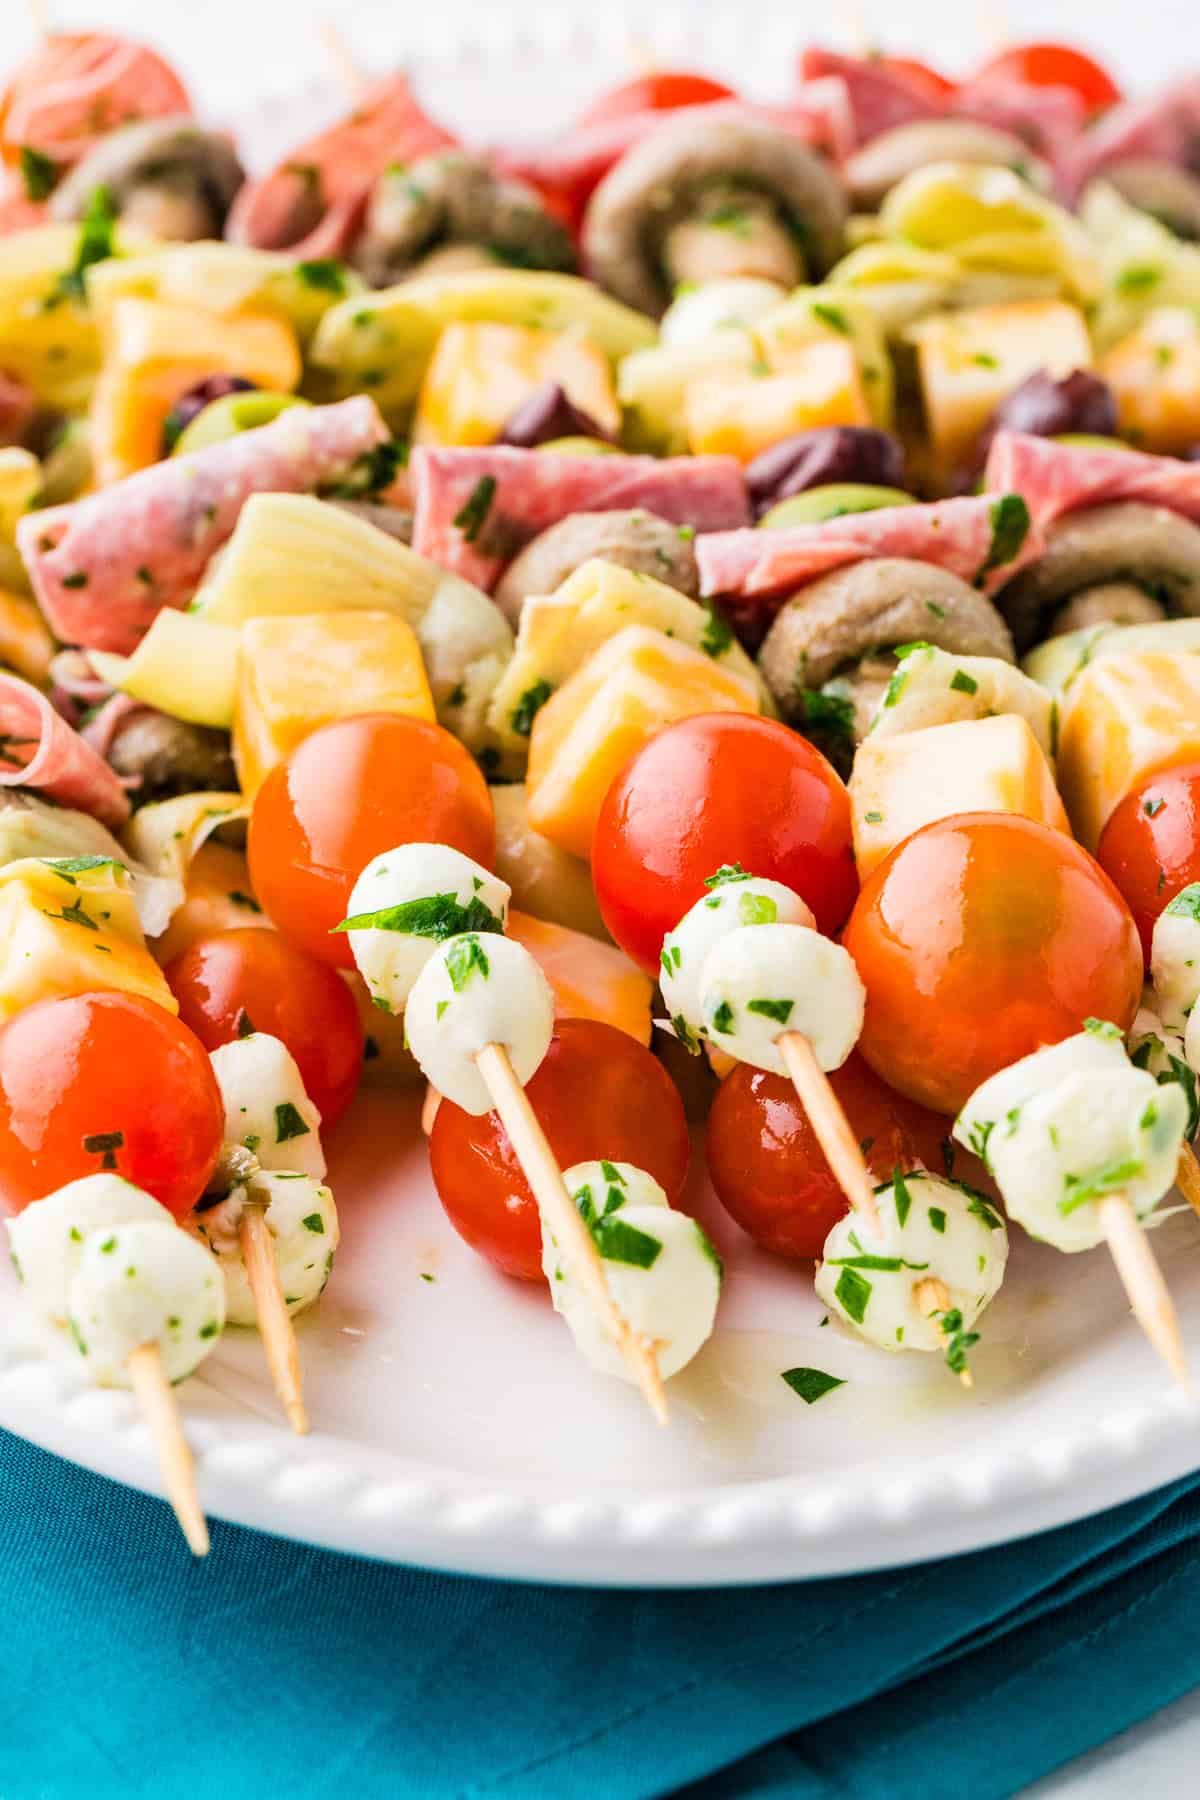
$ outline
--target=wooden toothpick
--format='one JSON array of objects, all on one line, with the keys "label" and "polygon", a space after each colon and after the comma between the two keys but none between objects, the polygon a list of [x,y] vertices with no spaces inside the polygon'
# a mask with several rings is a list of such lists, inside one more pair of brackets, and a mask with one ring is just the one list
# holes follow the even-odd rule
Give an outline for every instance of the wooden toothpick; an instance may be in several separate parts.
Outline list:
[{"label": "wooden toothpick", "polygon": [[205,1556],[211,1548],[207,1524],[198,1498],[194,1458],[185,1436],[175,1396],[166,1375],[157,1343],[149,1342],[131,1352],[126,1368],[156,1449],[166,1494],[190,1549],[197,1556]]},{"label": "wooden toothpick", "polygon": [[797,1032],[786,1032],[778,1038],[777,1045],[791,1080],[831,1168],[853,1209],[864,1219],[876,1239],[882,1234],[872,1179],[861,1148],[824,1070],[819,1065],[808,1038]]},{"label": "wooden toothpick", "polygon": [[275,1389],[291,1427],[300,1436],[310,1431],[304,1400],[298,1347],[280,1282],[275,1245],[261,1205],[249,1200],[243,1209],[239,1225],[239,1241],[256,1310],[258,1326]]}]

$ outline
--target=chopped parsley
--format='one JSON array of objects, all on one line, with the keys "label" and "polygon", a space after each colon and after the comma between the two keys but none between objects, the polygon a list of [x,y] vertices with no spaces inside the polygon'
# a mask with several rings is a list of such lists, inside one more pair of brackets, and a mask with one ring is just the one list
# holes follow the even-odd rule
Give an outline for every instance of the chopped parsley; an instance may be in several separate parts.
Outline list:
[{"label": "chopped parsley", "polygon": [[60,166],[50,157],[28,145],[21,145],[19,153],[19,170],[26,196],[32,201],[39,202],[48,198],[58,183],[61,173]]},{"label": "chopped parsley", "polygon": [[236,1023],[236,1035],[239,1040],[255,1034],[255,1027],[247,1011],[243,1008],[239,1012]]},{"label": "chopped parsley", "polygon": [[99,932],[100,927],[86,911],[79,900],[64,908],[57,913],[45,908],[41,909],[44,915],[50,918],[77,924],[93,932]]},{"label": "chopped parsley", "polygon": [[835,1289],[835,1297],[849,1318],[858,1324],[862,1325],[873,1289],[873,1285],[853,1268],[845,1266],[841,1270]]},{"label": "chopped parsley", "polygon": [[106,186],[100,185],[93,189],[85,207],[73,265],[59,277],[56,298],[65,298],[82,303],[86,302],[85,276],[88,269],[96,263],[110,259],[115,253],[115,234],[116,214],[110,191]]},{"label": "chopped parsley", "polygon": [[947,1216],[943,1209],[931,1206],[928,1209],[928,1217],[931,1228],[940,1235],[945,1235]]},{"label": "chopped parsley", "polygon": [[884,815],[880,811],[872,810],[865,813],[865,822],[871,824],[882,824]]},{"label": "chopped parsley", "polygon": [[828,734],[848,748],[853,747],[855,714],[852,701],[847,696],[802,686],[797,689],[797,697],[803,709],[803,725]]},{"label": "chopped parsley", "polygon": [[496,477],[488,474],[480,477],[461,509],[454,517],[452,522],[468,543],[475,543],[485,523],[493,502],[497,487]]},{"label": "chopped parsley", "polygon": [[125,1141],[121,1130],[86,1135],[81,1142],[86,1155],[101,1155],[101,1169],[106,1170],[116,1170],[117,1166],[115,1152],[124,1147]]},{"label": "chopped parsley", "polygon": [[476,895],[464,906],[452,892],[418,898],[371,912],[351,916],[334,928],[334,933],[363,929],[390,931],[441,941],[467,933],[482,932],[503,933],[505,923]]},{"label": "chopped parsley", "polygon": [[304,259],[296,264],[296,274],[302,283],[311,288],[341,297],[346,293],[347,273],[345,265],[336,258]]},{"label": "chopped parsley", "polygon": [[276,1104],[274,1111],[277,1145],[308,1134],[310,1129],[293,1103],[289,1101]]},{"label": "chopped parsley", "polygon": [[1022,547],[1030,530],[1031,520],[1026,501],[1018,494],[1010,493],[1002,496],[992,503],[990,510],[991,540],[988,552],[975,575],[975,586],[982,586],[989,573],[1014,559]]},{"label": "chopped parsley", "polygon": [[484,980],[488,979],[490,971],[489,961],[478,937],[473,933],[457,937],[450,945],[445,956],[446,970],[455,992],[462,992],[476,970]]},{"label": "chopped parsley", "polygon": [[700,642],[700,650],[714,659],[719,659],[730,649],[734,642],[734,634],[731,626],[726,618],[712,602],[706,602],[704,607],[708,618]]},{"label": "chopped parsley", "polygon": [[722,1001],[715,1010],[712,1016],[712,1026],[714,1030],[724,1035],[730,1035],[734,1029],[735,1017],[734,1010],[727,1001]]},{"label": "chopped parsley", "polygon": [[977,1216],[989,1231],[1003,1230],[1003,1221],[996,1210],[985,1197],[971,1190],[971,1197],[968,1204],[968,1213]]},{"label": "chopped parsley", "polygon": [[1114,284],[1117,292],[1128,295],[1132,294],[1143,293],[1156,286],[1162,278],[1162,268],[1144,263],[1143,265],[1130,265],[1118,272]]},{"label": "chopped parsley", "polygon": [[513,731],[520,736],[529,738],[535,717],[554,691],[552,685],[544,679],[539,679],[524,691],[510,715],[510,723]]},{"label": "chopped parsley", "polygon": [[931,600],[927,600],[924,602],[926,609],[934,617],[940,621],[944,621],[946,617],[946,609],[939,604]]},{"label": "chopped parsley", "polygon": [[747,1010],[751,1013],[766,1017],[780,1024],[786,1024],[794,1008],[794,1001],[790,999],[779,999],[757,998],[747,1002]]},{"label": "chopped parsley", "polygon": [[979,1340],[978,1332],[968,1332],[963,1329],[964,1322],[961,1310],[954,1308],[940,1314],[939,1323],[946,1339],[945,1360],[948,1367],[954,1374],[961,1375],[967,1371],[967,1353]]},{"label": "chopped parsley", "polygon": [[776,901],[769,896],[745,892],[738,896],[737,910],[738,922],[742,927],[773,923],[777,921],[778,909]]},{"label": "chopped parsley", "polygon": [[902,1230],[905,1226],[912,1206],[912,1196],[901,1171],[897,1167],[893,1173],[892,1187],[895,1211],[898,1224]]},{"label": "chopped parsley", "polygon": [[323,1234],[325,1227],[323,1215],[318,1212],[313,1212],[303,1218],[301,1222],[304,1228],[313,1234]]},{"label": "chopped parsley", "polygon": [[1194,883],[1186,887],[1167,904],[1165,911],[1168,915],[1181,916],[1200,921],[1200,883]]},{"label": "chopped parsley", "polygon": [[1084,1030],[1091,1035],[1104,1040],[1119,1040],[1123,1037],[1121,1031],[1114,1023],[1089,1016],[1084,1022]]},{"label": "chopped parsley", "polygon": [[962,692],[968,695],[975,695],[978,690],[978,682],[964,670],[957,669],[950,683],[950,687],[954,691]]},{"label": "chopped parsley", "polygon": [[980,367],[993,370],[999,368],[999,361],[994,354],[984,351],[980,351],[973,354],[971,358],[972,363]]},{"label": "chopped parsley", "polygon": [[908,671],[899,668],[892,677],[890,681],[884,697],[883,704],[884,708],[892,708],[899,702],[908,678]]},{"label": "chopped parsley", "polygon": [[781,1372],[781,1378],[807,1405],[811,1405],[845,1383],[843,1379],[811,1367],[797,1367]]},{"label": "chopped parsley", "polygon": [[682,1014],[675,1014],[670,1021],[671,1027],[677,1039],[690,1054],[699,1055],[701,1051],[701,1045]]},{"label": "chopped parsley", "polygon": [[376,446],[356,458],[342,481],[327,490],[331,497],[341,499],[354,499],[379,494],[391,486],[401,469],[408,465],[409,445],[405,439],[392,439]]},{"label": "chopped parsley", "polygon": [[75,874],[89,872],[106,867],[117,869],[124,869],[125,865],[110,857],[97,855],[72,858],[48,858],[40,859],[44,865],[75,885],[71,879]]},{"label": "chopped parsley", "polygon": [[1144,803],[1143,811],[1147,817],[1154,818],[1165,806],[1165,800],[1157,796],[1152,798],[1148,798]]},{"label": "chopped parsley", "polygon": [[682,954],[679,945],[667,942],[660,953],[660,965],[664,973],[669,975],[679,970],[681,966]]},{"label": "chopped parsley", "polygon": [[87,587],[89,582],[89,577],[86,571],[75,571],[63,577],[60,584],[64,589],[73,590],[81,590]]},{"label": "chopped parsley", "polygon": [[986,1165],[988,1164],[987,1149],[988,1141],[994,1127],[994,1121],[974,1121],[968,1130],[968,1148]]},{"label": "chopped parsley", "polygon": [[1144,1164],[1138,1159],[1129,1158],[1107,1163],[1086,1178],[1068,1173],[1064,1178],[1066,1194],[1058,1203],[1058,1211],[1063,1218],[1069,1216],[1085,1203],[1121,1190],[1126,1183],[1143,1172]]},{"label": "chopped parsley", "polygon": [[712,889],[725,885],[750,879],[749,873],[739,861],[734,863],[722,865],[714,874],[704,879],[703,885],[707,888]]},{"label": "chopped parsley", "polygon": [[263,909],[254,897],[238,890],[230,890],[228,896],[231,902],[236,905],[251,911],[260,915]]},{"label": "chopped parsley", "polygon": [[11,750],[15,747],[34,746],[39,740],[35,737],[22,737],[6,733],[0,735],[0,763],[13,768],[22,768],[29,759],[22,759],[13,755]]},{"label": "chopped parsley", "polygon": [[811,307],[812,315],[831,329],[842,335],[850,336],[850,327],[844,312],[836,306],[821,302],[814,302]]}]

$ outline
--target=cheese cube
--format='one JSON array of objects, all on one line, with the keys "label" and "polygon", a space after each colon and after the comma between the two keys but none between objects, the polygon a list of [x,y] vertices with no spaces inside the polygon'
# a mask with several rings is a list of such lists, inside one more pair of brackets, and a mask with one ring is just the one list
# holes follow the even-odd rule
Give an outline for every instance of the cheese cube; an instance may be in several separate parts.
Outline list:
[{"label": "cheese cube", "polygon": [[789,354],[787,367],[776,372],[740,374],[717,371],[700,375],[688,382],[685,406],[689,447],[695,454],[729,454],[744,463],[787,436],[812,428],[831,425],[870,425],[872,421],[855,352],[848,340],[831,338],[812,343]]},{"label": "cheese cube", "polygon": [[411,627],[394,614],[338,611],[285,618],[265,617],[249,620],[242,629],[234,715],[233,748],[242,790],[249,798],[254,796],[268,772],[319,726],[339,718],[373,712],[399,713],[434,722],[433,703],[417,639]]},{"label": "cheese cube", "polygon": [[1070,833],[1069,823],[1048,761],[1026,719],[1013,713],[932,726],[891,737],[868,736],[857,750],[849,784],[855,853],[860,877],[865,878],[899,843],[926,824],[957,814],[980,811],[1015,814]]},{"label": "cheese cube", "polygon": [[912,329],[925,415],[937,467],[944,477],[959,471],[969,458],[979,434],[1000,402],[1035,370],[1044,369],[1057,379],[1093,363],[1091,343],[1083,313],[1065,302],[1046,300],[988,305],[930,317]]},{"label": "cheese cube", "polygon": [[274,928],[253,895],[246,855],[219,843],[206,842],[192,856],[184,877],[185,899],[174,913],[165,932],[151,943],[155,960],[164,967],[201,939],[222,931],[251,927],[270,929]]},{"label": "cheese cube", "polygon": [[1200,439],[1200,322],[1191,308],[1155,308],[1131,335],[1114,346],[1102,359],[1098,368],[1115,395],[1121,435],[1146,452],[1181,455]]},{"label": "cheese cube", "polygon": [[529,826],[576,856],[589,858],[595,822],[608,787],[633,754],[661,728],[687,716],[716,711],[755,713],[759,709],[742,681],[699,652],[646,627],[631,626],[598,650],[538,712],[531,735],[527,784]]},{"label": "cheese cube", "polygon": [[1103,658],[1085,668],[1067,690],[1059,735],[1058,783],[1076,835],[1093,852],[1108,819],[1122,799],[1150,775],[1166,767],[1200,758],[1200,657],[1144,651]]},{"label": "cheese cube", "polygon": [[510,909],[507,930],[537,960],[554,991],[556,1017],[593,1019],[616,1027],[648,1047],[651,1037],[652,982],[616,947],[556,924]]},{"label": "cheese cube", "polygon": [[105,990],[122,990],[150,1000],[175,1014],[178,1005],[144,941],[128,872],[118,863],[88,857],[55,863],[31,859],[15,862],[0,870],[0,1021],[6,1021],[27,1006],[44,999]]},{"label": "cheese cube", "polygon": [[573,335],[494,322],[454,322],[442,329],[421,389],[413,430],[415,443],[460,446],[493,444],[519,407],[546,381],[556,381],[572,401],[614,437],[621,425],[607,356],[589,339]]}]

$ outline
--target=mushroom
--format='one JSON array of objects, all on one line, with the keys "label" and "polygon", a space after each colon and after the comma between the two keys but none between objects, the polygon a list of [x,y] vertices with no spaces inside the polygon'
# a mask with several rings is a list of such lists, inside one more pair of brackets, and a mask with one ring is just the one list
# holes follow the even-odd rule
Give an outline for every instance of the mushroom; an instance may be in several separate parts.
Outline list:
[{"label": "mushroom", "polygon": [[836,689],[821,696],[826,702],[850,707],[854,743],[862,739],[895,669],[894,648],[919,640],[959,654],[995,657],[1010,663],[1016,660],[1009,631],[994,605],[981,593],[956,576],[933,565],[909,559],[880,558],[842,567],[809,583],[782,606],[757,657],[760,668],[784,718],[798,724],[815,720],[811,696],[836,680]]},{"label": "mushroom", "polygon": [[679,283],[748,276],[772,280],[787,288],[825,273],[842,252],[846,207],[842,186],[829,166],[810,148],[779,128],[750,118],[700,122],[683,117],[663,124],[624,155],[601,181],[590,199],[582,230],[585,259],[592,277],[620,299],[648,314],[661,315]]},{"label": "mushroom", "polygon": [[517,625],[526,596],[552,594],[583,562],[598,557],[633,571],[652,576],[694,599],[700,595],[699,576],[690,532],[645,510],[613,511],[571,514],[534,538],[510,563],[495,591],[494,600],[511,624]]},{"label": "mushroom", "polygon": [[1132,205],[1156,218],[1179,238],[1200,241],[1200,177],[1175,164],[1147,159],[1127,159],[1108,166],[1104,171],[1104,180],[1112,186]]},{"label": "mushroom", "polygon": [[1069,599],[1052,618],[1048,635],[1057,636],[1101,625],[1129,626],[1162,622],[1167,616],[1162,604],[1145,591],[1127,581],[1111,581],[1083,589]]},{"label": "mushroom", "polygon": [[226,791],[238,787],[227,732],[188,723],[148,708],[130,713],[115,731],[106,753],[110,765],[131,784],[135,804],[198,791]]},{"label": "mushroom", "polygon": [[187,118],[164,118],[124,125],[104,136],[61,182],[50,201],[51,216],[59,221],[82,218],[90,197],[97,188],[106,188],[115,212],[127,223],[137,225],[158,238],[179,241],[221,237],[231,204],[245,177],[231,140],[225,134],[204,130]]},{"label": "mushroom", "polygon": [[467,267],[507,265],[524,268],[572,271],[575,261],[569,233],[544,207],[536,193],[521,182],[495,174],[484,159],[457,151],[439,153],[385,171],[372,190],[363,231],[354,253],[355,264],[374,286],[388,286],[417,271],[447,273]]},{"label": "mushroom", "polygon": [[1064,603],[1086,591],[1118,583],[1147,592],[1172,615],[1200,616],[1200,529],[1169,509],[1132,502],[1117,502],[1066,514],[1047,527],[1044,553],[1001,589],[997,602],[1022,653],[1047,634],[1049,617]]},{"label": "mushroom", "polygon": [[843,171],[855,208],[875,212],[885,196],[902,178],[934,162],[958,162],[1008,167],[1042,191],[1050,192],[1054,178],[1046,164],[1032,155],[1027,144],[1012,133],[960,117],[913,121],[883,132],[849,156]]}]

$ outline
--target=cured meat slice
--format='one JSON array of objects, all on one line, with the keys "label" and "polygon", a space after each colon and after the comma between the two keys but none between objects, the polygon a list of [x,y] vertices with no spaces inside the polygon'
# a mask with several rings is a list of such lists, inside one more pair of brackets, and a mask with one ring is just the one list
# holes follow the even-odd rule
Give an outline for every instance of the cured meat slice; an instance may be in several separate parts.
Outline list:
[{"label": "cured meat slice", "polygon": [[1064,189],[1070,196],[1078,193],[1088,180],[1115,162],[1133,159],[1159,161],[1188,166],[1200,131],[1200,76],[1189,76],[1151,98],[1125,100],[1115,105],[1081,136],[1061,157],[1059,166]]},{"label": "cured meat slice", "polygon": [[197,586],[211,557],[232,534],[245,499],[257,492],[302,492],[343,475],[357,459],[389,437],[372,399],[360,395],[331,406],[287,409],[269,424],[193,453],[166,460],[76,502],[27,515],[18,522],[17,540],[39,602],[55,633],[67,644],[131,653],[163,606],[184,606]]},{"label": "cured meat slice", "polygon": [[0,671],[0,785],[30,787],[62,805],[90,814],[112,829],[121,826],[129,816],[130,804],[117,775],[56,711],[41,692],[16,676]]},{"label": "cured meat slice", "polygon": [[1021,433],[1001,432],[994,439],[985,470],[984,488],[995,493],[1017,490],[1023,495],[1039,530],[1064,513],[1106,503],[1131,501],[1160,506],[1200,524],[1200,465],[1129,450],[1066,444]]},{"label": "cured meat slice", "polygon": [[882,67],[872,60],[811,47],[802,52],[798,67],[804,83],[835,76],[844,83],[853,124],[855,147],[897,126],[941,116],[946,108],[924,93],[901,74]]},{"label": "cured meat slice", "polygon": [[15,72],[0,96],[0,142],[7,157],[14,159],[22,147],[39,152],[64,165],[79,161],[106,133],[131,120],[189,115],[192,109],[186,90],[171,67],[151,49],[107,33],[69,34],[51,34]]},{"label": "cured meat slice", "polygon": [[708,456],[667,459],[619,455],[581,457],[513,448],[449,449],[419,448],[409,460],[414,494],[413,549],[480,587],[491,589],[508,561],[534,537],[573,513],[641,509],[694,532],[721,531],[749,523],[750,507],[741,467],[732,457]]}]

